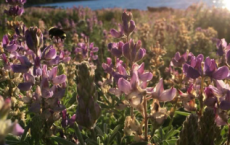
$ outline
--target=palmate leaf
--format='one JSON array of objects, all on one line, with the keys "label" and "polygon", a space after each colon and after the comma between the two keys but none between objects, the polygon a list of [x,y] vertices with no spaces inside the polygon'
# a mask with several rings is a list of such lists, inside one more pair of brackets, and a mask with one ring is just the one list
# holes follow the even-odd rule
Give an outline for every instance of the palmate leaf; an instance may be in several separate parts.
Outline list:
[{"label": "palmate leaf", "polygon": [[180,111],[175,111],[175,114],[186,116],[189,116],[191,113]]},{"label": "palmate leaf", "polygon": [[8,135],[5,139],[6,144],[9,145],[31,145],[26,141],[20,141],[22,140],[18,137],[16,137],[12,135]]},{"label": "palmate leaf", "polygon": [[131,145],[148,145],[148,142],[138,142],[130,144]]},{"label": "palmate leaf", "polygon": [[65,139],[60,137],[55,136],[51,136],[53,137],[50,137],[50,139],[57,142],[61,145],[76,145],[76,144]]},{"label": "palmate leaf", "polygon": [[111,143],[114,139],[118,132],[121,128],[121,125],[117,125],[114,129],[109,139],[109,143]]},{"label": "palmate leaf", "polygon": [[94,140],[89,138],[87,139],[86,140],[86,144],[89,145],[100,145]]}]

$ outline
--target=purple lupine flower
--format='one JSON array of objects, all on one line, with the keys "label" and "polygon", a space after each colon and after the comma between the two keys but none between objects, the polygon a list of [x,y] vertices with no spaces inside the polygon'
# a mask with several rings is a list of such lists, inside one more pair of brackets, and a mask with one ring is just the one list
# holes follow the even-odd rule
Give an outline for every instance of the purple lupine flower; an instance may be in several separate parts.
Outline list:
[{"label": "purple lupine flower", "polygon": [[24,73],[28,72],[28,70],[32,67],[32,63],[30,62],[26,56],[19,56],[18,58],[21,64],[13,64],[11,67],[13,72],[18,73]]},{"label": "purple lupine flower", "polygon": [[36,57],[34,60],[33,74],[33,75],[37,76],[41,76],[42,74],[41,64],[41,60],[40,57]]},{"label": "purple lupine flower", "polygon": [[116,38],[120,38],[124,36],[124,33],[123,26],[119,24],[119,31],[115,30],[116,29],[111,29],[110,32],[111,35]]},{"label": "purple lupine flower", "polygon": [[190,111],[195,111],[196,109],[195,97],[194,92],[194,88],[193,84],[190,84],[188,88],[187,87],[187,92],[185,93],[181,92],[183,91],[178,90],[179,94],[181,97],[182,103],[185,110]]},{"label": "purple lupine flower", "polygon": [[93,60],[97,60],[98,59],[98,55],[94,54],[97,52],[98,52],[99,48],[98,47],[94,47],[94,43],[91,43],[89,46],[90,55],[90,59]]},{"label": "purple lupine flower", "polygon": [[11,53],[14,52],[20,47],[15,40],[9,41],[8,36],[9,35],[4,35],[2,41],[2,45],[5,50]]},{"label": "purple lupine flower", "polygon": [[227,43],[225,39],[222,39],[218,40],[216,45],[217,47],[217,53],[219,56],[223,56],[225,51],[226,46],[227,48]]},{"label": "purple lupine flower", "polygon": [[76,114],[74,114],[70,119],[68,116],[66,109],[62,111],[62,122],[61,120],[62,127],[67,127],[69,124],[70,126],[73,125],[76,120]]},{"label": "purple lupine flower", "polygon": [[69,51],[61,51],[59,56],[61,61],[65,63],[67,63],[71,60],[70,53]]},{"label": "purple lupine flower", "polygon": [[204,70],[205,75],[209,76],[209,77],[217,80],[221,80],[227,78],[228,74],[229,74],[229,70],[227,66],[223,66],[219,68],[217,68],[217,64],[216,64],[214,59],[210,59],[208,56],[205,61]]},{"label": "purple lupine flower", "polygon": [[43,35],[41,31],[41,30],[36,27],[30,27],[30,28],[26,30],[25,35],[26,43],[29,49],[33,51],[34,53],[38,55],[38,54],[40,50],[40,48],[43,44]]},{"label": "purple lupine flower", "polygon": [[88,49],[85,43],[79,43],[77,47],[76,49],[75,47],[75,53],[78,54],[80,53],[83,57],[84,58],[86,58],[88,55]]},{"label": "purple lupine flower", "polygon": [[132,13],[131,12],[127,12],[125,10],[122,14],[122,25],[124,32],[126,35],[127,36],[128,36],[134,31],[136,26],[135,27],[135,23],[132,19],[131,21],[132,17]]},{"label": "purple lupine flower", "polygon": [[108,46],[109,49],[114,56],[119,58],[119,56],[120,58],[122,54],[122,50],[124,43],[121,41],[117,43],[110,43]]},{"label": "purple lupine flower", "polygon": [[154,88],[151,93],[152,93],[152,98],[154,98],[160,101],[165,102],[173,100],[176,96],[177,94],[177,90],[174,88],[173,87],[169,89],[165,90],[164,91],[163,83],[163,79],[161,78],[160,80]]},{"label": "purple lupine flower", "polygon": [[7,15],[15,17],[16,16],[21,16],[24,12],[24,8],[21,7],[16,5],[17,6],[12,6],[8,9],[10,10],[6,10],[4,11]]},{"label": "purple lupine flower", "polygon": [[7,3],[11,5],[24,5],[26,2],[26,0],[6,0],[6,4]]},{"label": "purple lupine flower", "polygon": [[57,53],[55,48],[53,48],[53,45],[49,45],[51,46],[47,46],[43,51],[41,57],[41,59],[48,60],[50,60],[56,58]]},{"label": "purple lupine flower", "polygon": [[113,68],[112,63],[112,59],[109,57],[107,57],[107,62],[106,63],[102,63],[102,67],[106,73],[112,73],[113,70],[112,66]]},{"label": "purple lupine flower", "polygon": [[113,68],[112,59],[108,57],[107,59],[107,63],[103,63],[102,66],[102,67],[106,73],[108,73],[113,77],[115,82],[118,82],[119,78],[127,78],[128,76],[128,75],[124,66],[123,61],[122,61],[117,58],[117,60],[115,66],[115,71]]},{"label": "purple lupine flower", "polygon": [[118,89],[115,89],[113,88],[109,90],[112,93],[118,96],[122,93],[124,93],[129,101],[131,106],[136,107],[142,103],[142,99],[144,94],[145,94],[150,90],[154,90],[151,88],[147,88],[147,84],[146,83],[151,80],[153,76],[152,73],[148,72],[144,72],[144,63],[141,65],[134,64],[132,68],[132,76],[130,81],[126,80],[123,78],[119,78],[118,83]]},{"label": "purple lupine flower", "polygon": [[129,42],[124,44],[123,47],[122,52],[123,50],[123,54],[129,61],[129,63],[130,61],[132,65],[133,62],[136,62],[142,59],[146,54],[146,50],[143,48],[141,48],[142,43],[141,43],[140,39],[137,43],[133,43],[135,42],[131,39]]},{"label": "purple lupine flower", "polygon": [[26,82],[20,83],[19,83],[18,87],[20,90],[21,91],[28,91],[32,88],[32,84],[33,85],[35,81],[34,76],[33,76],[29,73],[25,73],[24,76],[24,81]]},{"label": "purple lupine flower", "polygon": [[190,64],[185,63],[183,66],[183,73],[189,78],[195,79],[202,75],[203,75],[202,68],[201,64],[204,58],[205,57],[201,54],[200,53],[197,57],[193,56],[191,56]]},{"label": "purple lupine flower", "polygon": [[98,47],[94,47],[94,43],[90,43],[88,47],[85,43],[79,43],[77,47],[76,49],[75,47],[75,53],[78,54],[82,54],[80,55],[84,58],[83,59],[95,60],[98,59],[98,55],[94,54],[99,51]]},{"label": "purple lupine flower", "polygon": [[181,67],[183,63],[185,63],[187,59],[188,55],[186,51],[183,55],[180,55],[180,52],[177,52],[174,57],[173,56],[171,63],[172,61],[173,66],[177,67]]}]

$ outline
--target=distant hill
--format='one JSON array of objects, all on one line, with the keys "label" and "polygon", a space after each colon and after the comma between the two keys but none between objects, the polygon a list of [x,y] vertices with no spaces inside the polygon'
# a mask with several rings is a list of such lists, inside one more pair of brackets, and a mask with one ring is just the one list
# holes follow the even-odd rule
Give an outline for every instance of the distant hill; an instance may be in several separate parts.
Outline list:
[{"label": "distant hill", "polygon": [[[24,5],[26,6],[30,6],[36,4],[40,4],[51,3],[60,2],[75,1],[85,1],[83,0],[27,0],[26,4]],[[0,4],[4,4],[5,2],[5,0],[0,0]]]}]

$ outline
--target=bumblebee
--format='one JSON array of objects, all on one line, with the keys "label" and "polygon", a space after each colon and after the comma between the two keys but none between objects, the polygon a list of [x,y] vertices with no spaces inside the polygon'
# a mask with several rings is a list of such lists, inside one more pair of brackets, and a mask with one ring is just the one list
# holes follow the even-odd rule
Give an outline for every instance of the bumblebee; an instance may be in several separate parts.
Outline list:
[{"label": "bumblebee", "polygon": [[57,39],[58,42],[59,37],[62,41],[63,40],[66,38],[66,33],[61,29],[53,27],[52,26],[49,30],[49,35],[51,39],[54,37]]}]

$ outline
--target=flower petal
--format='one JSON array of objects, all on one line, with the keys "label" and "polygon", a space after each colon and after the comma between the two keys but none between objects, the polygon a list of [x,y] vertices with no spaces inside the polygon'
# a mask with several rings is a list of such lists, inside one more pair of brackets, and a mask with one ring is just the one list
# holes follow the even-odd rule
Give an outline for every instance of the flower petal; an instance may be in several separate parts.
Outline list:
[{"label": "flower petal", "polygon": [[125,43],[123,46],[122,51],[123,51],[123,55],[129,60],[130,60],[130,52],[129,43]]},{"label": "flower petal", "polygon": [[149,81],[153,78],[153,74],[149,72],[146,72],[146,73],[139,75],[140,80],[146,82],[144,81]]},{"label": "flower petal", "polygon": [[152,96],[158,98],[163,91],[164,91],[163,81],[162,77],[155,87],[153,91],[153,95],[155,96]]},{"label": "flower petal", "polygon": [[54,85],[61,84],[65,82],[67,78],[66,75],[62,74],[64,75],[60,75],[54,78],[53,79],[53,83]]},{"label": "flower petal", "polygon": [[31,68],[29,66],[23,65],[15,65],[17,64],[11,66],[13,72],[16,73],[24,73],[29,72],[27,71]]},{"label": "flower petal", "polygon": [[119,57],[122,55],[122,51],[119,50],[115,48],[113,48],[112,47],[111,52],[114,56]]},{"label": "flower petal", "polygon": [[189,65],[187,72],[187,77],[194,79],[198,78],[200,75],[199,71],[198,71],[192,67],[190,66]]},{"label": "flower petal", "polygon": [[126,95],[130,93],[131,91],[131,86],[130,82],[129,82],[123,78],[120,78],[118,81],[118,88],[120,91],[125,93]]},{"label": "flower petal", "polygon": [[139,50],[137,53],[135,60],[135,62],[141,60],[146,54],[146,50],[142,48],[140,49]]},{"label": "flower petal", "polygon": [[224,66],[219,68],[212,74],[212,77],[217,80],[221,80],[226,78],[228,75],[229,71],[228,67]]},{"label": "flower petal", "polygon": [[34,83],[31,82],[23,82],[25,83],[20,83],[18,86],[18,87],[20,90],[21,91],[27,91],[31,89],[32,88],[32,84]]},{"label": "flower petal", "polygon": [[174,88],[170,88],[172,89],[168,89],[162,92],[158,99],[160,101],[164,101],[165,102],[170,101],[174,99],[174,96],[175,98],[177,94],[177,90]]},{"label": "flower petal", "polygon": [[221,100],[220,107],[219,105],[220,109],[225,110],[229,110],[230,108],[230,102],[228,101],[223,100],[222,102]]},{"label": "flower petal", "polygon": [[15,123],[14,125],[12,134],[18,136],[23,134],[24,130],[18,123]]}]

